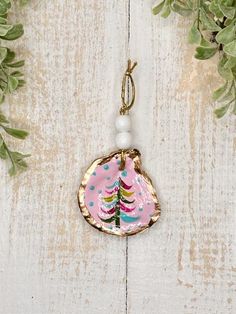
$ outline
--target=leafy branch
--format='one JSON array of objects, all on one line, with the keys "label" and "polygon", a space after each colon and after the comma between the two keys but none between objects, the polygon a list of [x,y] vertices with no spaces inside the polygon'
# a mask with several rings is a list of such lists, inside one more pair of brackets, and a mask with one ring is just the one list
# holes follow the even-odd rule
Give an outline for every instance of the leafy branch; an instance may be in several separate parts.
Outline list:
[{"label": "leafy branch", "polygon": [[153,8],[153,14],[161,14],[162,17],[166,18],[173,12],[177,13],[183,16],[190,16],[193,21],[188,36],[189,43],[197,45],[195,55],[195,59],[204,60],[211,58],[217,53],[219,54],[218,71],[219,75],[224,79],[225,83],[213,93],[213,100],[220,102],[220,107],[214,110],[214,112],[217,118],[222,118],[228,111],[236,115],[236,0],[164,0]]},{"label": "leafy branch", "polygon": [[[4,43],[6,41],[16,40],[22,36],[24,32],[22,24],[12,24],[9,22],[8,15],[12,5],[11,0],[0,0],[0,106],[4,101],[6,95],[11,94],[24,85],[25,83],[21,69],[24,65],[24,60],[16,60],[16,56],[15,52],[6,47]],[[26,169],[27,165],[24,159],[30,156],[13,151],[9,148],[5,136],[9,135],[15,138],[23,140],[27,137],[28,133],[29,132],[11,127],[9,122],[0,109],[0,159],[7,160],[11,163],[9,170],[9,175],[15,175],[19,171]],[[27,2],[25,0],[21,0],[22,4]]]}]

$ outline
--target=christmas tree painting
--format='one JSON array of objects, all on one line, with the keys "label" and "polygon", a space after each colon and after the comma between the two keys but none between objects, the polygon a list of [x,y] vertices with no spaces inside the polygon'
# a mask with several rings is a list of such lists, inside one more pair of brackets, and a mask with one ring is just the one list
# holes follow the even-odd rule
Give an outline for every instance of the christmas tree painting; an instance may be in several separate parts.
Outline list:
[{"label": "christmas tree painting", "polygon": [[121,220],[127,223],[131,223],[139,220],[140,216],[133,216],[128,214],[131,213],[136,209],[135,204],[134,206],[135,201],[133,197],[134,192],[131,190],[133,185],[128,185],[119,177],[118,181],[115,181],[111,186],[107,186],[105,191],[106,195],[102,197],[102,205],[101,209],[102,213],[106,215],[106,218],[99,217],[103,222],[108,223],[115,223],[116,228],[120,228],[120,224]]}]

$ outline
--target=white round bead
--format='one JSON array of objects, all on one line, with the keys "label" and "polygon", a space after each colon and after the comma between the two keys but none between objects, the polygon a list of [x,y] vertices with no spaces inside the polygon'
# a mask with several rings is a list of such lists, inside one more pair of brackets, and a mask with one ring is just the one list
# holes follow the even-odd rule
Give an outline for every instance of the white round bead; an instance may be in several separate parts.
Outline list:
[{"label": "white round bead", "polygon": [[132,140],[132,137],[130,132],[121,132],[116,135],[116,146],[120,149],[126,149],[130,148]]},{"label": "white round bead", "polygon": [[131,120],[129,115],[119,115],[116,119],[115,123],[116,129],[120,132],[125,132],[130,131],[131,127]]}]

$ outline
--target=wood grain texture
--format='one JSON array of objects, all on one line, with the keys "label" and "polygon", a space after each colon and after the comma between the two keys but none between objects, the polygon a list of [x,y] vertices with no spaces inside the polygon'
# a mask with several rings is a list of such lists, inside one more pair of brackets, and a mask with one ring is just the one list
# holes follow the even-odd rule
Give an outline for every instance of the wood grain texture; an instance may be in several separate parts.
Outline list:
[{"label": "wood grain texture", "polygon": [[[152,0],[116,0],[92,0],[32,1],[29,6],[17,14],[17,19],[24,21],[26,33],[16,48],[27,61],[26,70],[27,86],[4,106],[3,110],[13,118],[14,124],[30,130],[30,138],[23,143],[11,143],[31,153],[30,169],[19,177],[13,179],[8,177],[5,165],[1,163],[2,182],[0,192],[0,314],[79,314],[119,314],[234,314],[236,310],[236,261],[235,246],[236,164],[235,119],[231,116],[217,122],[212,115],[211,92],[219,83],[215,70],[215,60],[208,62],[198,62],[192,58],[193,48],[186,43],[186,29],[189,23],[184,19],[173,16],[166,20],[151,15]],[[141,151],[144,167],[155,182],[162,206],[162,218],[149,231],[126,240],[100,233],[88,225],[79,212],[76,197],[80,180],[88,164],[95,158],[114,150],[114,121],[120,101],[119,97],[121,79],[128,55],[139,62],[134,74],[137,87],[137,100],[132,113],[135,146]]]},{"label": "wood grain texture", "polygon": [[[210,63],[198,62],[193,59],[193,50],[186,43],[186,29],[189,24],[181,18],[172,18],[168,20],[153,17],[150,12],[150,1],[131,1],[131,30],[130,45],[131,55],[140,61],[138,84],[139,95],[138,102],[140,109],[135,111],[135,121],[137,125],[143,122],[149,126],[144,133],[141,127],[137,129],[137,143],[145,156],[145,165],[154,178],[160,195],[162,207],[162,216],[160,222],[150,232],[129,240],[128,271],[128,313],[155,313],[168,314],[172,313],[199,314],[231,314],[236,311],[235,286],[235,202],[236,198],[235,187],[235,152],[233,146],[233,141],[235,134],[235,121],[232,116],[217,122],[212,115],[211,92],[218,82],[214,61]],[[142,37],[142,45],[138,39]],[[149,145],[145,144],[148,138]]]},{"label": "wood grain texture", "polygon": [[26,150],[31,152],[30,170],[18,178],[10,179],[6,176],[1,195],[1,242],[4,246],[1,250],[1,293],[0,312],[6,314],[69,313],[125,313],[126,288],[125,283],[126,244],[121,238],[109,237],[90,228],[79,212],[77,201],[77,193],[82,175],[89,163],[99,154],[103,155],[109,148],[113,149],[113,124],[115,113],[114,109],[120,90],[120,71],[126,59],[127,41],[125,34],[127,27],[127,3],[118,1],[94,1],[89,4],[85,1],[42,1],[35,4],[32,0],[30,6],[17,17],[24,21],[26,32],[19,48],[27,59],[26,74],[28,86],[12,100],[11,113],[17,124],[22,124],[30,130],[31,136],[24,144]]}]

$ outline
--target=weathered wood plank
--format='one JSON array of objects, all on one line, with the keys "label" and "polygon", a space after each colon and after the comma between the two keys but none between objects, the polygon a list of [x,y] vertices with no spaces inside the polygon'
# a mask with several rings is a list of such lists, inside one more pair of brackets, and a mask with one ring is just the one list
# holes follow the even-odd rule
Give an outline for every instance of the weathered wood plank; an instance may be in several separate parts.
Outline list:
[{"label": "weathered wood plank", "polygon": [[[235,219],[235,148],[233,148],[234,118],[230,117],[216,122],[212,114],[210,94],[212,88],[217,86],[217,78],[215,74],[215,63],[200,63],[192,59],[193,49],[186,44],[186,20],[173,17],[167,20],[151,16],[151,1],[131,1],[131,32],[130,45],[131,55],[139,61],[138,78],[138,102],[134,115],[138,147],[142,151],[146,170],[151,174],[158,188],[162,207],[161,221],[148,232],[129,240],[128,273],[128,313],[140,313],[145,314],[158,313],[165,314],[184,313],[188,314],[203,313],[232,314],[236,311],[235,290]],[[149,125],[145,129],[142,125]]]},{"label": "weathered wood plank", "polygon": [[125,313],[125,240],[114,237],[110,237],[99,232],[89,226],[82,217],[78,209],[76,195],[83,172],[92,160],[114,148],[114,126],[115,106],[119,107],[120,84],[121,70],[127,57],[127,1],[73,1],[48,1],[34,2],[17,17],[24,21],[26,33],[19,48],[27,61],[26,71],[27,87],[11,100],[10,111],[15,123],[24,126],[31,131],[30,138],[23,144],[26,150],[31,152],[30,170],[17,178],[10,179],[6,176],[0,192],[1,208],[0,232],[1,254],[0,266],[1,298],[0,312],[5,314],[68,313]]},{"label": "weathered wood plank", "polygon": [[0,193],[0,313],[8,314],[55,313],[126,313],[126,244],[124,240],[101,234],[91,228],[83,219],[78,210],[76,194],[81,177],[89,162],[115,148],[114,141],[114,120],[119,104],[120,80],[128,55],[140,64],[134,74],[137,87],[137,102],[132,110],[135,145],[142,152],[144,166],[156,184],[163,210],[161,220],[147,232],[128,239],[128,254],[127,299],[128,313],[195,314],[232,314],[236,311],[235,292],[235,282],[236,260],[234,252],[235,244],[235,160],[234,121],[231,117],[216,122],[212,115],[210,91],[217,86],[218,80],[214,75],[215,63],[199,63],[192,58],[193,49],[186,44],[186,21],[176,17],[166,20],[151,15],[151,1],[130,1],[130,41],[128,45],[129,19],[129,1],[64,1],[32,1],[27,9],[18,14],[18,20],[24,20],[26,34],[19,44],[19,50],[27,61],[26,72],[27,86],[3,108],[13,119],[15,123],[30,130],[31,137],[21,145],[22,149],[31,152],[30,169],[20,177],[12,179],[7,176],[4,165],[0,165],[3,178]]}]

